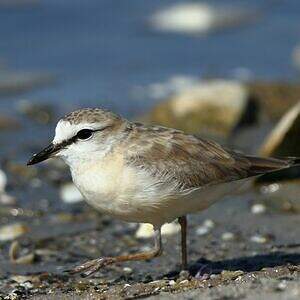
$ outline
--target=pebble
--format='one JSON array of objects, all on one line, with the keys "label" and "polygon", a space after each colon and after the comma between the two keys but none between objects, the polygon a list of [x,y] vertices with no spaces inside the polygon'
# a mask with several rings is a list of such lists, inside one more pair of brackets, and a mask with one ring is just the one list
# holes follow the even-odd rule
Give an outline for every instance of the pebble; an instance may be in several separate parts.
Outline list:
[{"label": "pebble", "polygon": [[240,270],[234,271],[226,271],[226,270],[221,272],[221,275],[224,280],[234,280],[240,276],[244,274],[244,272]]},{"label": "pebble", "polygon": [[221,6],[214,6],[204,3],[199,3],[189,1],[191,2],[178,3],[171,5],[158,11],[151,16],[149,21],[150,25],[154,30],[162,32],[169,32],[194,35],[204,35],[218,29],[224,29],[224,27],[230,27],[235,26],[249,19],[253,13],[253,12],[246,11],[241,8]]},{"label": "pebble", "polygon": [[296,67],[300,70],[300,45],[298,45],[293,49],[292,56],[292,61]]},{"label": "pebble", "polygon": [[168,223],[163,225],[161,231],[163,236],[164,235],[173,235],[179,232],[180,232],[181,227],[180,226],[177,222],[171,222],[173,223]]},{"label": "pebble", "polygon": [[25,225],[21,223],[16,223],[12,224],[6,225],[0,227],[0,241],[10,241],[15,239],[29,231],[29,228]]},{"label": "pebble", "polygon": [[148,238],[152,237],[154,233],[152,225],[147,223],[141,223],[143,224],[139,224],[137,231],[135,233],[135,237],[138,238]]},{"label": "pebble", "polygon": [[189,283],[189,281],[190,280],[186,279],[179,282],[180,285],[184,285]]},{"label": "pebble", "polygon": [[35,258],[35,253],[29,253],[25,255],[19,256],[18,257],[18,252],[20,252],[20,244],[17,242],[19,241],[14,241],[11,245],[9,251],[9,257],[11,262],[15,264],[32,264]]},{"label": "pebble", "polygon": [[[135,234],[135,237],[138,238],[150,238],[154,236],[154,232],[153,227],[151,224],[143,223],[141,224],[140,224]],[[161,234],[164,236],[172,235],[178,233],[180,230],[180,225],[176,222],[171,222],[173,223],[168,223],[163,225],[161,229]]]},{"label": "pebble", "polygon": [[123,270],[124,273],[130,274],[134,271],[132,269],[128,267],[124,267]]},{"label": "pebble", "polygon": [[251,212],[254,214],[262,214],[266,212],[266,206],[263,204],[261,204],[257,203],[259,204],[254,204],[251,208]]},{"label": "pebble", "polygon": [[173,280],[171,280],[167,283],[171,286],[173,286],[177,283]]},{"label": "pebble", "polygon": [[287,287],[287,282],[286,281],[283,281],[279,282],[280,283],[276,286],[276,290],[281,291],[285,290]]},{"label": "pebble", "polygon": [[212,220],[208,219],[204,221],[202,225],[199,226],[196,230],[196,234],[200,236],[208,234],[215,226],[215,224]]},{"label": "pebble", "polygon": [[224,232],[221,237],[222,239],[222,240],[226,241],[230,241],[234,239],[235,237],[235,235],[231,232]]},{"label": "pebble", "polygon": [[73,183],[66,183],[60,187],[60,198],[66,203],[75,203],[83,201],[83,197],[79,191]]},{"label": "pebble", "polygon": [[0,192],[4,192],[5,190],[5,189],[7,182],[7,177],[4,171],[0,169]]},{"label": "pebble", "polygon": [[261,235],[254,235],[250,237],[250,241],[256,243],[262,244],[267,242],[268,239],[265,236]]},{"label": "pebble", "polygon": [[15,205],[16,203],[16,198],[12,196],[5,193],[0,193],[0,203],[4,205]]}]

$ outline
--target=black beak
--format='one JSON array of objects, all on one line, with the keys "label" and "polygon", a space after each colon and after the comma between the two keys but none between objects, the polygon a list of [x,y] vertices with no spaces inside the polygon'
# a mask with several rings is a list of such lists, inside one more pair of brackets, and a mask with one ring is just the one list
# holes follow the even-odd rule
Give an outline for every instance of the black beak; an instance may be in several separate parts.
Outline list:
[{"label": "black beak", "polygon": [[27,165],[31,165],[36,164],[43,161],[48,159],[49,158],[55,153],[60,150],[60,146],[59,148],[58,145],[55,145],[52,143],[40,152],[36,154],[33,155],[31,159],[27,162]]}]

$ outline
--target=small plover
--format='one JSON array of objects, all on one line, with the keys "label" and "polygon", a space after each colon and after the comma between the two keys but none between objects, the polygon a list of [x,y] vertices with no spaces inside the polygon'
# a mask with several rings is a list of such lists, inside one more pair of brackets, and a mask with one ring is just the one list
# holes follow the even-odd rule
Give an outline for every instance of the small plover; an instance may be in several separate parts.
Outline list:
[{"label": "small plover", "polygon": [[181,226],[182,269],[187,268],[186,233],[187,222],[186,215],[204,210],[227,194],[232,194],[240,186],[252,178],[269,172],[287,168],[295,164],[296,160],[292,158],[284,159],[263,158],[245,155],[225,148],[214,142],[186,134],[179,130],[157,126],[146,125],[131,122],[111,112],[98,108],[92,109],[88,108],[75,111],[67,115],[59,121],[56,127],[54,139],[50,145],[29,160],[28,165],[32,165],[53,157],[60,157],[69,165],[73,181],[88,203],[98,210],[104,213],[128,222],[149,223],[153,225],[155,234],[155,246],[151,251],[114,257],[103,257],[89,261],[71,270],[70,273],[81,273],[87,276],[107,265],[122,261],[150,259],[162,254],[161,229],[162,224],[178,219]]}]

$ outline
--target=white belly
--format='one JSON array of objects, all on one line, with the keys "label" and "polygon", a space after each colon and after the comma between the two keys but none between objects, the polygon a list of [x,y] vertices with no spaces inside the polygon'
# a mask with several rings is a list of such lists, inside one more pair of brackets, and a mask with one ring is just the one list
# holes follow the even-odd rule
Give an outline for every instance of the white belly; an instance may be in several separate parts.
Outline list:
[{"label": "white belly", "polygon": [[131,222],[150,223],[157,227],[178,217],[205,209],[228,193],[235,191],[237,187],[243,184],[245,180],[236,181],[217,185],[196,190],[186,195],[182,195],[175,197],[166,197],[171,192],[172,187],[158,184],[147,172],[128,167],[124,167],[122,158],[120,157],[108,163],[104,162],[82,167],[75,170],[71,170],[74,182],[85,198],[88,203],[97,209],[105,213],[126,221]]}]

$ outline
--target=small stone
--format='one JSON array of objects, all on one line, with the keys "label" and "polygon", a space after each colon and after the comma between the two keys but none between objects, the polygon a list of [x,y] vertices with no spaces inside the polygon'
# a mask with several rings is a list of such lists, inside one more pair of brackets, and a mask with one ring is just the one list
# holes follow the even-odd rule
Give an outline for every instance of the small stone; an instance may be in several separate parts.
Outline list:
[{"label": "small stone", "polygon": [[203,223],[203,227],[204,226],[211,229],[215,227],[215,223],[210,219],[206,219]]},{"label": "small stone", "polygon": [[254,235],[250,237],[250,241],[251,241],[255,243],[260,243],[258,244],[266,243],[268,240],[265,236],[261,235]]},{"label": "small stone", "polygon": [[173,280],[171,280],[167,283],[171,286],[173,286],[177,283]]},{"label": "small stone", "polygon": [[29,282],[37,283],[40,282],[40,277],[35,275],[14,275],[10,277],[10,279],[20,284],[22,283]]},{"label": "small stone", "polygon": [[11,262],[15,264],[32,264],[35,259],[35,254],[33,253],[29,253],[25,255],[19,256],[18,257],[18,252],[20,252],[20,244],[17,242],[19,241],[14,241],[11,245],[9,251],[9,257]]},{"label": "small stone", "polygon": [[138,228],[135,234],[135,237],[138,238],[151,238],[154,234],[153,226],[151,224],[145,223],[141,223],[143,224],[139,224]]},{"label": "small stone", "polygon": [[251,208],[251,212],[254,214],[262,214],[266,212],[266,206],[262,204],[254,204]]},{"label": "small stone", "polygon": [[298,45],[293,49],[292,56],[292,61],[296,67],[300,70],[300,45]]},{"label": "small stone", "polygon": [[276,290],[280,291],[284,291],[287,287],[287,283],[284,279],[284,281],[280,281],[278,285],[276,286]]},{"label": "small stone", "polygon": [[10,241],[15,239],[29,231],[29,228],[25,225],[21,223],[14,223],[16,224],[12,224],[1,226],[0,229],[0,241]]},{"label": "small stone", "polygon": [[171,222],[173,223],[168,223],[163,225],[161,230],[161,234],[164,235],[173,235],[179,232],[180,232],[181,227],[180,226],[177,222]]},{"label": "small stone", "polygon": [[28,72],[20,72],[8,71],[4,69],[0,69],[0,96],[7,95],[13,95],[21,93],[32,89],[38,87],[52,83],[54,81],[54,77],[49,74],[42,73]]},{"label": "small stone", "polygon": [[179,282],[180,285],[185,285],[189,283],[189,281],[190,280],[186,279]]},{"label": "small stone", "polygon": [[16,204],[16,200],[15,197],[9,195],[5,193],[0,193],[0,203],[4,205],[14,205]]},{"label": "small stone", "polygon": [[244,272],[240,270],[234,271],[227,271],[225,270],[221,272],[221,275],[224,280],[234,280],[240,276],[244,274]]},{"label": "small stone", "polygon": [[196,232],[196,234],[200,236],[208,234],[215,226],[214,222],[212,220],[208,219],[206,220],[205,220],[201,226],[197,227]]},{"label": "small stone", "polygon": [[152,29],[159,32],[168,32],[192,35],[204,35],[216,30],[223,29],[229,27],[234,27],[246,21],[252,20],[251,19],[256,12],[235,7],[219,6],[202,3],[193,2],[189,2],[178,3],[171,5],[156,12],[150,17],[149,24]]},{"label": "small stone", "polygon": [[7,177],[4,171],[0,169],[0,192],[4,192],[5,190],[5,189],[7,182]]},{"label": "small stone", "polygon": [[73,183],[67,183],[60,187],[60,196],[62,200],[66,203],[75,203],[83,201],[83,197],[82,195]]},{"label": "small stone", "polygon": [[224,232],[221,237],[222,239],[222,240],[226,241],[230,241],[234,239],[235,237],[235,235],[231,232]]},{"label": "small stone", "polygon": [[124,273],[130,274],[134,271],[132,269],[128,267],[124,267],[123,270]]},{"label": "small stone", "polygon": [[[145,223],[141,223],[143,224],[139,224],[139,226],[135,234],[136,238],[150,238],[154,236],[154,232],[153,227],[151,224]],[[163,225],[161,229],[161,234],[164,236],[172,235],[178,233],[180,230],[180,226],[178,223],[174,222],[170,223],[168,223]]]},{"label": "small stone", "polygon": [[210,231],[210,229],[204,226],[200,226],[196,229],[196,233],[198,236],[202,236],[208,234]]}]

